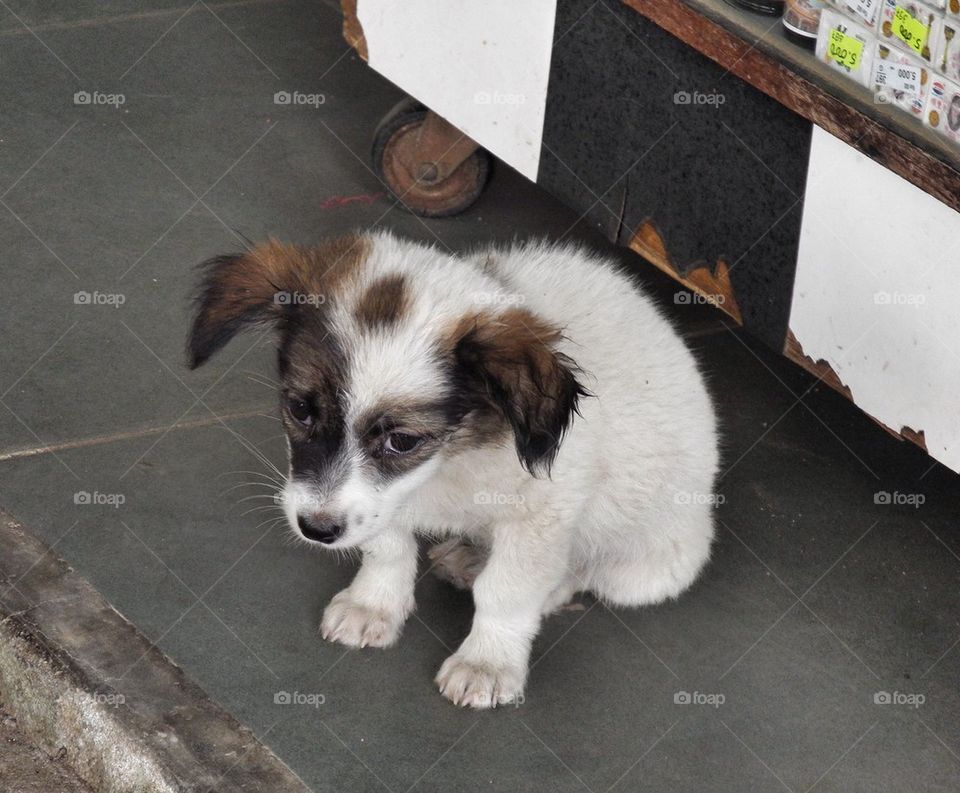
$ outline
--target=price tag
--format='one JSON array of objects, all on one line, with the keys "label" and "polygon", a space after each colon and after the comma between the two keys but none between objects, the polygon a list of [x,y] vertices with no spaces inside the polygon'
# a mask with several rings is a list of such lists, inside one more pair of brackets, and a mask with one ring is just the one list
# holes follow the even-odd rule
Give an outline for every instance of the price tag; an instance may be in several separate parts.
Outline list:
[{"label": "price tag", "polygon": [[869,25],[875,23],[875,15],[876,7],[881,0],[855,0],[853,7],[854,12],[868,22]]},{"label": "price tag", "polygon": [[860,65],[864,43],[835,29],[830,31],[828,50],[828,57],[851,72]]},{"label": "price tag", "polygon": [[915,18],[904,8],[897,6],[894,15],[893,30],[894,34],[916,52],[921,53],[926,42],[928,28],[920,21]]},{"label": "price tag", "polygon": [[877,60],[875,66],[874,83],[878,86],[909,94],[914,97],[919,97],[921,90],[921,71],[919,67],[887,61]]}]

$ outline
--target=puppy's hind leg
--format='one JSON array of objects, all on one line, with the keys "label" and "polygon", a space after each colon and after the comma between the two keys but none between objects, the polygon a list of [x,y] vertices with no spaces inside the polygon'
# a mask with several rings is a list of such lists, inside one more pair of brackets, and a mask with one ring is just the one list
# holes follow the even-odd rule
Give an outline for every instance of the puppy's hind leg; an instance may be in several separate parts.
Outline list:
[{"label": "puppy's hind leg", "polygon": [[583,579],[580,574],[571,571],[561,583],[548,596],[541,608],[541,615],[547,616],[564,610],[570,603],[576,593],[585,587]]},{"label": "puppy's hind leg", "polygon": [[712,516],[704,510],[703,514],[690,515],[685,525],[674,526],[670,532],[651,538],[629,553],[599,560],[593,566],[589,576],[589,587],[598,597],[613,605],[631,607],[656,604],[676,597],[693,584],[708,560],[713,533]]},{"label": "puppy's hind leg", "polygon": [[471,590],[476,579],[486,564],[489,554],[487,550],[471,543],[463,538],[455,538],[434,546],[428,550],[428,556],[431,561],[431,570],[435,576],[450,583],[458,589]]}]

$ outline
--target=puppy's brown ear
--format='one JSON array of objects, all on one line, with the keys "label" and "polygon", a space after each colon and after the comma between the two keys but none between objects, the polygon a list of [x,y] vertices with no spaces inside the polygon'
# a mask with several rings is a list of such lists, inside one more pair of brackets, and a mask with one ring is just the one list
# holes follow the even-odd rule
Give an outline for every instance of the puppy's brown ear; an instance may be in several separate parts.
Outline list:
[{"label": "puppy's brown ear", "polygon": [[282,288],[270,281],[270,274],[259,257],[251,251],[245,254],[219,256],[206,261],[200,266],[204,273],[196,301],[197,307],[188,340],[188,362],[191,369],[200,366],[243,328],[261,322],[272,321],[275,316],[275,296]]},{"label": "puppy's brown ear", "polygon": [[254,325],[277,323],[294,311],[320,310],[334,288],[359,265],[365,251],[365,241],[360,236],[349,236],[332,240],[313,248],[303,248],[271,240],[242,254],[215,257],[202,264],[203,276],[196,302],[197,308],[188,340],[188,362],[191,369],[200,366],[241,330]]},{"label": "puppy's brown ear", "polygon": [[579,397],[591,396],[576,378],[580,370],[571,359],[553,347],[561,337],[561,331],[525,309],[513,308],[496,315],[481,314],[461,322],[455,352],[458,373],[486,403],[496,408],[505,418],[513,430],[518,455],[523,466],[534,475],[549,474],[564,434],[578,411]]}]

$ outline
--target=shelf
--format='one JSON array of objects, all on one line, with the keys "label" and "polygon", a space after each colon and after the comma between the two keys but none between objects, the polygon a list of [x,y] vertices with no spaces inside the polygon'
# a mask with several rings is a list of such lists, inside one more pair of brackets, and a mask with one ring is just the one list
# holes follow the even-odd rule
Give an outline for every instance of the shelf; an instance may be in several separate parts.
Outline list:
[{"label": "shelf", "polygon": [[622,0],[623,3],[775,100],[844,141],[954,209],[960,212],[960,150],[921,122],[898,107],[875,103],[873,92],[826,66],[809,51],[784,38],[780,18],[752,13],[719,0]]}]

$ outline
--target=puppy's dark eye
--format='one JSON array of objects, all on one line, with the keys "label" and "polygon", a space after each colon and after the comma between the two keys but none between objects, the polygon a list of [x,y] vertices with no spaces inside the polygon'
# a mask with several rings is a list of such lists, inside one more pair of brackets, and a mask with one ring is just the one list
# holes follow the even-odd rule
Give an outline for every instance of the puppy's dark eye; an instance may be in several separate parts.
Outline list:
[{"label": "puppy's dark eye", "polygon": [[392,432],[387,435],[384,444],[384,451],[388,453],[400,455],[410,453],[419,447],[424,441],[423,437],[405,433],[397,432]]},{"label": "puppy's dark eye", "polygon": [[294,398],[289,398],[287,404],[288,410],[295,421],[307,426],[313,423],[314,418],[311,406],[305,401]]}]

